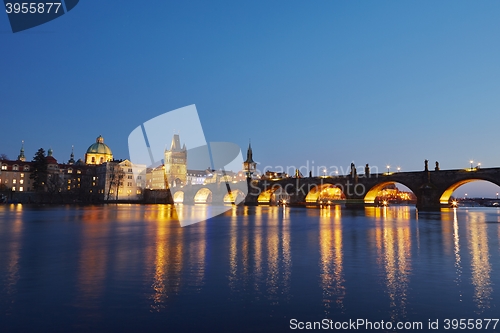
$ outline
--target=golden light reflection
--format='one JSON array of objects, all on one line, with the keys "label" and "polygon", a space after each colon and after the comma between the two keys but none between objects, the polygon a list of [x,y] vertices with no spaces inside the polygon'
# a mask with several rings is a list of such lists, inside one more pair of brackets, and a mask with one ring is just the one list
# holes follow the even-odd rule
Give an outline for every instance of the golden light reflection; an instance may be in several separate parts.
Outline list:
[{"label": "golden light reflection", "polygon": [[266,236],[267,240],[267,277],[266,282],[268,295],[272,296],[277,294],[279,282],[279,260],[278,256],[279,246],[279,231],[276,225],[271,225],[267,224],[267,232]]},{"label": "golden light reflection", "polygon": [[370,209],[377,219],[373,237],[377,250],[377,262],[383,270],[385,275],[386,291],[389,297],[391,312],[391,319],[395,320],[406,315],[407,296],[409,280],[411,269],[411,239],[410,218],[411,216],[410,207],[406,206],[400,206],[398,207],[387,207]]},{"label": "golden light reflection", "polygon": [[[230,266],[229,279],[229,285],[232,290],[236,292],[240,273],[246,283],[248,281],[249,271],[249,243],[248,212],[248,207],[245,207],[244,211],[248,214],[243,216],[243,221],[238,224],[238,215],[232,215],[230,225],[230,238],[229,261]],[[240,237],[238,231],[243,225],[243,231]],[[241,263],[239,263],[239,258],[241,255]]]},{"label": "golden light reflection", "polygon": [[[167,299],[173,294],[177,294],[180,290],[182,281],[181,276],[183,265],[183,245],[184,229],[180,227],[174,219],[166,217],[172,215],[173,208],[169,206],[165,206],[158,211],[158,215],[165,217],[156,219],[155,252],[154,267],[155,265],[154,280],[152,286],[154,291],[151,297],[153,303],[151,306],[152,310],[158,312],[165,308]],[[203,243],[201,255],[200,255],[204,266],[205,246]],[[198,240],[204,239],[204,235]]]},{"label": "golden light reflection", "polygon": [[[97,308],[103,291],[107,273],[108,255],[108,247],[107,240],[109,233],[109,223],[102,223],[105,215],[110,211],[97,207],[89,207],[83,210],[82,220],[84,221],[81,232],[81,249],[79,257],[78,280],[78,288],[79,294],[77,300],[77,304],[82,307],[91,308]],[[96,220],[92,220],[93,216]]]},{"label": "golden light reflection", "polygon": [[468,217],[467,230],[468,228],[468,244],[471,257],[472,282],[474,286],[474,295],[473,299],[476,304],[479,313],[490,307],[491,297],[493,290],[491,280],[491,267],[489,259],[489,253],[487,229],[486,218],[485,213],[481,212],[469,212]]},{"label": "golden light reflection", "polygon": [[[451,217],[450,211],[444,211],[441,215],[441,224],[443,244],[444,251],[447,256],[450,257],[454,254],[454,242],[453,238],[454,222]],[[456,215],[453,216],[456,217]]]},{"label": "golden light reflection", "polygon": [[283,207],[272,207],[266,206],[253,208],[254,214],[249,213],[248,207],[242,208],[244,214],[231,217],[229,247],[229,272],[228,277],[230,289],[234,292],[239,292],[249,287],[260,293],[264,294],[273,304],[278,304],[279,297],[288,296],[290,286],[291,268],[292,263],[289,222],[286,218],[287,214],[283,212]]},{"label": "golden light reflection", "polygon": [[282,280],[283,292],[284,294],[288,295],[289,293],[291,278],[291,271],[292,263],[291,246],[290,225],[290,221],[287,217],[290,215],[288,214],[289,208],[287,207],[283,207],[283,220],[281,226],[282,253],[283,271],[283,282]]},{"label": "golden light reflection", "polygon": [[[457,214],[457,209],[455,208],[453,214],[454,212],[453,225],[453,231],[454,245],[455,265],[454,263],[455,268],[457,277],[456,277],[455,281],[458,287],[460,287],[461,281],[462,272],[462,268],[460,250],[460,241],[458,221]],[[462,301],[462,293],[460,290],[460,301]]]},{"label": "golden light reflection", "polygon": [[343,301],[346,293],[345,282],[343,268],[343,242],[341,218],[341,210],[340,206],[326,206],[320,210],[320,227],[319,234],[321,281],[321,285],[323,292],[323,301],[325,314],[329,314],[333,303],[337,305],[335,306],[343,311],[344,307]]}]

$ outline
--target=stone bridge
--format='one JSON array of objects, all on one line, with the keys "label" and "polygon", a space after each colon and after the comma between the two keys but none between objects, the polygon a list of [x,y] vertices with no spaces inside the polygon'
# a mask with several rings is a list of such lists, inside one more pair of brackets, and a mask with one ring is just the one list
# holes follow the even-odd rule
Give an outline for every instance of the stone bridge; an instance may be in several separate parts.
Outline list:
[{"label": "stone bridge", "polygon": [[467,183],[479,180],[485,180],[500,186],[500,168],[471,168],[471,169],[406,172],[393,172],[389,173],[356,175],[355,173],[345,176],[334,176],[302,178],[290,178],[273,181],[269,180],[251,181],[245,203],[249,205],[253,205],[269,203],[277,193],[286,198],[288,203],[294,205],[301,205],[314,204],[323,190],[330,188],[335,188],[342,192],[342,197],[345,201],[346,206],[351,207],[373,205],[378,192],[389,184],[400,183],[409,188],[417,198],[417,209],[422,210],[438,210],[444,206],[448,206],[450,197],[458,187]]},{"label": "stone bridge", "polygon": [[323,190],[334,189],[338,192],[340,201],[348,207],[361,207],[374,204],[379,191],[390,184],[397,183],[403,184],[411,190],[417,198],[417,209],[422,210],[438,210],[442,207],[449,206],[449,201],[452,194],[458,187],[467,183],[480,180],[488,181],[500,186],[500,168],[471,168],[471,169],[398,172],[356,175],[355,172],[345,176],[335,176],[300,178],[289,178],[277,180],[252,180],[251,182],[223,183],[203,185],[190,185],[171,189],[171,200],[176,203],[197,204],[209,203],[214,204],[244,204],[249,205],[270,204],[276,201],[276,197],[285,198],[288,205],[314,205],[319,204],[320,196]]},{"label": "stone bridge", "polygon": [[173,202],[175,203],[196,204],[202,204],[206,203],[217,204],[238,204],[243,203],[248,191],[248,187],[246,182],[227,183],[221,182],[221,183],[201,185],[189,185],[182,187],[174,187],[170,190]]}]

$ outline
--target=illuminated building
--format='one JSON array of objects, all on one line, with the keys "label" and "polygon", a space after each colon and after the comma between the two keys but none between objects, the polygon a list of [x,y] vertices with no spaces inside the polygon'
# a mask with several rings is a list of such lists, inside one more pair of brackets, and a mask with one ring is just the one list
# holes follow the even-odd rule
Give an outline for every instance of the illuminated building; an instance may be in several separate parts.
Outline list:
[{"label": "illuminated building", "polygon": [[187,178],[187,150],[185,144],[181,149],[180,139],[178,134],[175,134],[173,137],[170,149],[166,149],[164,153],[165,179],[168,183],[169,187],[173,187],[180,186],[186,184]]},{"label": "illuminated building", "polygon": [[96,138],[96,143],[92,144],[87,150],[85,157],[85,163],[91,165],[98,165],[103,163],[113,161],[113,155],[111,150],[104,142],[104,138],[100,135]]}]

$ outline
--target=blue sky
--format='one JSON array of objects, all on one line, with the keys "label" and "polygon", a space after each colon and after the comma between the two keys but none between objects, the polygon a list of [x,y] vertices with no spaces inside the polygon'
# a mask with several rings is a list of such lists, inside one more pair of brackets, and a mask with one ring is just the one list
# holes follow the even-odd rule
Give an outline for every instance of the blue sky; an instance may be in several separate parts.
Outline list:
[{"label": "blue sky", "polygon": [[[57,160],[68,160],[72,144],[79,158],[101,133],[117,158],[128,158],[127,136],[136,126],[162,113],[191,104],[196,104],[207,140],[234,142],[245,148],[251,137],[255,160],[270,166],[304,165],[308,160],[320,165],[348,167],[353,160],[357,165],[400,166],[402,170],[422,170],[424,160],[437,161],[446,169],[467,167],[471,158],[486,167],[500,166],[497,142],[500,99],[500,42],[498,38],[500,5],[499,1],[272,1],[179,1],[119,2],[87,0],[59,19],[23,32],[12,34],[6,14],[0,14],[1,61],[0,102],[2,125],[0,151],[12,158],[17,156],[21,140],[25,140],[26,156],[31,159],[37,149],[52,147]],[[497,191],[483,186],[484,192]]]}]

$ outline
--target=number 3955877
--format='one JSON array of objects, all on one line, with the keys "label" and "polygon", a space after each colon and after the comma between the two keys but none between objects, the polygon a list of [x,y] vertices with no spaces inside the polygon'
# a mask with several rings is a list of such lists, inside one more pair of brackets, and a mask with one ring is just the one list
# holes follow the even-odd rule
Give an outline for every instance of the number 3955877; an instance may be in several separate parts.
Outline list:
[{"label": "number 3955877", "polygon": [[41,14],[58,13],[59,9],[60,9],[61,3],[41,3],[36,2],[32,3],[6,3],[6,10],[7,14],[15,13],[16,14]]}]

